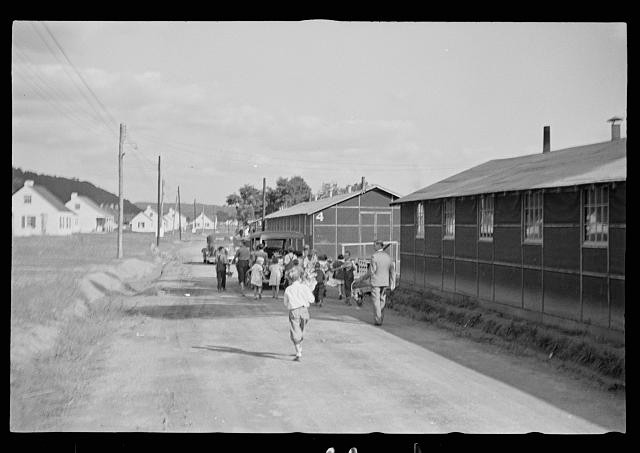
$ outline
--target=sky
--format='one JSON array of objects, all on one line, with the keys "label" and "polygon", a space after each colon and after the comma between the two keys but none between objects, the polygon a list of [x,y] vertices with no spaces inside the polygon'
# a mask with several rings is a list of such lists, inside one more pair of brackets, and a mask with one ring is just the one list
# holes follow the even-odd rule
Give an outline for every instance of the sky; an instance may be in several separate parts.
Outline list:
[{"label": "sky", "polygon": [[403,196],[488,160],[542,152],[543,126],[551,127],[551,150],[610,140],[609,117],[622,117],[622,137],[626,136],[627,92],[627,36],[625,23],[351,22],[312,20],[288,22],[13,22],[12,45],[12,165],[26,170],[88,181],[117,195],[119,124],[126,124],[123,178],[124,196],[132,202],[157,200],[157,168],[159,155],[166,202],[175,202],[179,185],[181,201],[220,204],[243,184],[274,187],[278,177],[302,176],[315,193],[325,181],[344,186],[365,179]]}]

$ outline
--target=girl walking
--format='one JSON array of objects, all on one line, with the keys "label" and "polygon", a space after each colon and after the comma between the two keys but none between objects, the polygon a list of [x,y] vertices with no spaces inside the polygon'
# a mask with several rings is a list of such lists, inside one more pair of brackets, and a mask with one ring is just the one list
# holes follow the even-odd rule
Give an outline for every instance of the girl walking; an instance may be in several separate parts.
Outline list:
[{"label": "girl walking", "polygon": [[337,284],[339,296],[338,298],[340,301],[343,297],[344,289],[344,267],[343,269],[344,261],[344,257],[341,253],[337,258],[337,259],[333,264],[333,278]]},{"label": "girl walking", "polygon": [[316,303],[318,307],[322,307],[323,300],[326,292],[325,285],[326,275],[321,266],[320,262],[315,263],[316,277],[316,285],[313,291],[315,303]]},{"label": "girl walking", "polygon": [[303,340],[306,326],[310,319],[308,309],[309,305],[314,301],[314,296],[309,287],[300,281],[302,273],[298,267],[294,267],[289,272],[287,276],[292,283],[285,289],[283,301],[285,306],[289,311],[290,337],[294,345],[296,351],[295,360],[300,362],[302,355],[302,351],[301,344]]},{"label": "girl walking", "polygon": [[254,289],[254,293],[255,299],[262,298],[262,289],[264,274],[264,269],[263,267],[264,259],[262,256],[258,256],[255,263],[251,269],[251,283]]},{"label": "girl walking", "polygon": [[269,284],[272,289],[272,298],[279,298],[279,293],[280,283],[282,279],[282,266],[279,262],[278,257],[274,255],[271,261],[269,268],[270,273],[269,276]]}]

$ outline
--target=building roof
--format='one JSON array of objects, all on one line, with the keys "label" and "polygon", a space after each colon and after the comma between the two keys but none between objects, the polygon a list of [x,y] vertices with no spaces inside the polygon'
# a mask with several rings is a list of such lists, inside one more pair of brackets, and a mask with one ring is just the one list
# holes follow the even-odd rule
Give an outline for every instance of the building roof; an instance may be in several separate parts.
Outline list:
[{"label": "building roof", "polygon": [[[110,212],[96,204],[94,201],[86,196],[82,195],[77,195],[77,198],[82,200],[93,209],[99,213],[103,214],[105,217],[113,215]],[[73,199],[73,198],[69,200],[70,201],[74,200]]]},{"label": "building roof", "polygon": [[[295,215],[305,214],[306,215],[312,214],[357,196],[362,192],[358,190],[354,192],[342,194],[327,198],[311,201],[299,203],[291,207],[280,210],[265,216],[265,219],[270,219]],[[381,190],[390,194],[396,197],[400,197],[400,195],[376,184],[374,185],[367,186],[364,192],[365,193],[375,189]]]},{"label": "building roof", "polygon": [[69,212],[74,213],[69,209],[54,195],[46,188],[47,187],[34,185],[30,187],[40,195],[48,202],[57,210],[63,212]]},{"label": "building roof", "polygon": [[626,138],[617,140],[569,148],[549,152],[511,158],[492,160],[452,176],[392,202],[396,204],[413,201],[491,193],[572,186],[586,184],[617,181],[626,181]]}]

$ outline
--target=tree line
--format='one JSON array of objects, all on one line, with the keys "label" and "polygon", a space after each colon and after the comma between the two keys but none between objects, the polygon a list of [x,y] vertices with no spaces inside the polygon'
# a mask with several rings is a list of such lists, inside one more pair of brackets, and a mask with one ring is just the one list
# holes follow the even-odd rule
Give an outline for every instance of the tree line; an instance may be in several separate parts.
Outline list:
[{"label": "tree line", "polygon": [[[265,211],[267,215],[281,209],[290,207],[300,203],[361,190],[363,181],[341,187],[334,182],[328,183],[322,183],[320,190],[314,193],[311,188],[301,176],[294,176],[289,178],[283,177],[277,178],[275,187],[265,187]],[[236,219],[244,225],[252,220],[261,218],[263,209],[263,194],[261,189],[249,184],[245,184],[235,193],[229,194],[226,198],[227,205],[236,208]]]}]

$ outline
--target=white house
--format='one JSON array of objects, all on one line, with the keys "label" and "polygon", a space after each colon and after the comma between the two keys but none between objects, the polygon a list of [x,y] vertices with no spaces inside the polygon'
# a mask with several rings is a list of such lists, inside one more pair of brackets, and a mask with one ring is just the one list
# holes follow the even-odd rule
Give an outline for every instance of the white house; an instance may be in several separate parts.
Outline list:
[{"label": "white house", "polygon": [[[145,211],[141,212],[134,216],[130,222],[132,232],[146,232],[157,233],[157,224],[158,214],[148,205]],[[160,231],[160,237],[163,237],[166,230],[166,223],[164,218],[161,222]]]},{"label": "white house", "polygon": [[178,215],[178,212],[170,207],[168,213],[163,216],[164,220],[164,223],[166,227],[166,231],[176,231],[182,228],[182,231],[186,231],[188,222],[186,216],[182,215]]},{"label": "white house", "polygon": [[190,222],[190,226],[194,231],[201,230],[214,230],[216,226],[216,222],[215,222],[210,219],[203,212],[196,217],[194,221]]},{"label": "white house", "polygon": [[23,186],[12,195],[12,232],[14,236],[49,235],[70,235],[78,226],[78,216],[70,210],[58,199],[43,186],[35,186],[32,180],[26,180]]},{"label": "white house", "polygon": [[73,192],[69,201],[64,205],[69,209],[77,214],[78,218],[78,226],[77,231],[82,233],[99,232],[110,232],[114,230],[114,216],[101,208],[89,198]]}]

